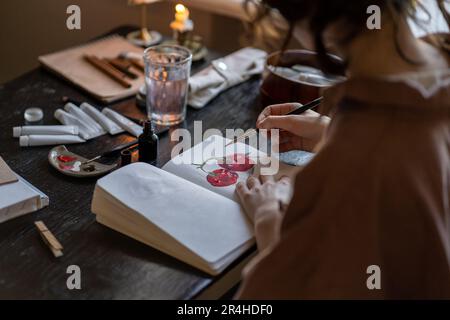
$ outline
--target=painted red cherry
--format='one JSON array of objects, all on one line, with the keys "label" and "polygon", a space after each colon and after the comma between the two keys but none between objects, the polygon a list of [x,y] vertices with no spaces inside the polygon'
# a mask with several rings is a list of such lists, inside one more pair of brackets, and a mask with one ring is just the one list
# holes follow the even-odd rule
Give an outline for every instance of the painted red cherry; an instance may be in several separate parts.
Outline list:
[{"label": "painted red cherry", "polygon": [[207,180],[212,186],[217,187],[224,187],[232,185],[236,183],[238,179],[239,175],[235,172],[224,169],[217,169],[208,174],[207,179]]},{"label": "painted red cherry", "polygon": [[249,170],[254,167],[254,162],[247,156],[249,155],[237,153],[226,157],[225,159],[225,163],[221,164],[219,164],[219,166],[228,170],[238,172],[244,172]]}]

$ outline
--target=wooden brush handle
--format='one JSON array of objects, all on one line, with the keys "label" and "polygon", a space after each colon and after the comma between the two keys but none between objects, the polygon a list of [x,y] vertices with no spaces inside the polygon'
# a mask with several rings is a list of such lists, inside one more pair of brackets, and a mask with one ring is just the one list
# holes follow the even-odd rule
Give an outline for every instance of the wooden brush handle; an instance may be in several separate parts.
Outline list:
[{"label": "wooden brush handle", "polygon": [[132,84],[128,81],[124,79],[124,75],[120,72],[104,61],[93,55],[85,55],[84,57],[87,61],[114,80],[123,86],[123,87],[128,88],[132,87]]},{"label": "wooden brush handle", "polygon": [[144,72],[145,72],[145,66],[143,62],[137,59],[133,58],[129,58],[128,60],[137,68],[141,71]]},{"label": "wooden brush handle", "polygon": [[131,64],[125,61],[124,61],[117,59],[102,59],[104,60],[123,73],[128,77],[132,79],[136,79],[140,76],[130,70],[130,68]]}]

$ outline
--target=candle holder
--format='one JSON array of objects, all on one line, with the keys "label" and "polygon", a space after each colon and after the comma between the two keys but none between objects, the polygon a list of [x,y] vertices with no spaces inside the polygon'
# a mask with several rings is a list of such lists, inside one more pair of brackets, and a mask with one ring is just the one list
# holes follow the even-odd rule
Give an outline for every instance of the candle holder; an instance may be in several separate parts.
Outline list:
[{"label": "candle holder", "polygon": [[189,19],[190,12],[185,6],[181,4],[177,4],[175,7],[175,20],[171,22],[170,26],[173,31],[173,39],[181,45],[188,39],[194,28],[193,21]]},{"label": "candle holder", "polygon": [[160,43],[162,39],[162,35],[156,31],[149,31],[147,27],[147,4],[158,2],[162,0],[128,0],[129,5],[141,5],[141,26],[140,30],[137,30],[128,34],[127,39],[134,44],[145,47],[151,46]]}]

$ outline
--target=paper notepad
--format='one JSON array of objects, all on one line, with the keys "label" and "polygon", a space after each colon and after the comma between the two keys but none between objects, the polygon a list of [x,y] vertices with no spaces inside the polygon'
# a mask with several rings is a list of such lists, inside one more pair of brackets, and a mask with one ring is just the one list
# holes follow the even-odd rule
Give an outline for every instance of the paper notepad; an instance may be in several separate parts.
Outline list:
[{"label": "paper notepad", "polygon": [[19,176],[15,175],[18,181],[0,186],[0,223],[38,210],[49,205],[49,198],[43,193]]},{"label": "paper notepad", "polygon": [[19,181],[18,180],[16,176],[12,170],[9,167],[4,160],[0,156],[0,186],[6,184],[7,184]]},{"label": "paper notepad", "polygon": [[144,74],[139,72],[139,78],[134,80],[126,79],[132,84],[132,88],[124,88],[114,80],[87,62],[83,57],[85,54],[95,55],[100,58],[115,58],[122,52],[134,52],[143,55],[143,49],[133,45],[121,36],[112,36],[92,42],[85,45],[42,56],[39,57],[39,61],[43,66],[72,83],[81,88],[99,100],[108,103],[136,94],[144,82]]}]

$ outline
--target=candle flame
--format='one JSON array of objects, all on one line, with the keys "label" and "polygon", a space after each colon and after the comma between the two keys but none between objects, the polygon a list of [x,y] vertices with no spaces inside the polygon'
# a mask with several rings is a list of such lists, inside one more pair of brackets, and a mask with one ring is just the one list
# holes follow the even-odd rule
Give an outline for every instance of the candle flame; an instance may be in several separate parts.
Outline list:
[{"label": "candle flame", "polygon": [[182,4],[177,4],[175,7],[176,12],[179,13],[184,13],[186,11],[186,7]]}]

